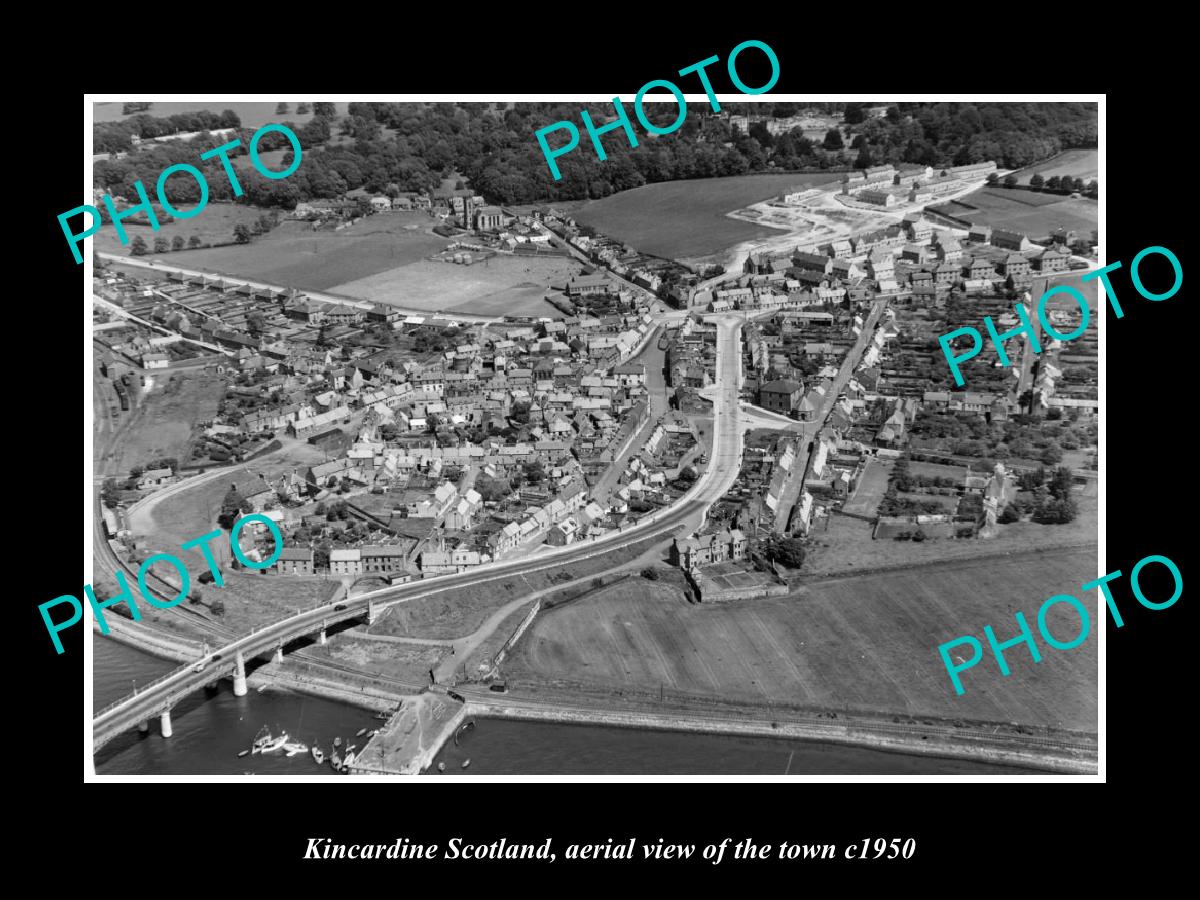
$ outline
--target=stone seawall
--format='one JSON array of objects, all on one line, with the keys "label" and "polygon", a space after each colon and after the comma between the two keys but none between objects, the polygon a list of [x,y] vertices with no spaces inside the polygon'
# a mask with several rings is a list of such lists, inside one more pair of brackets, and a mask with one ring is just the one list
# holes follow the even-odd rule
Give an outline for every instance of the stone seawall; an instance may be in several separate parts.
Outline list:
[{"label": "stone seawall", "polygon": [[974,743],[966,736],[959,740],[925,739],[918,733],[908,735],[883,733],[865,724],[819,724],[761,720],[748,717],[715,718],[685,713],[647,713],[629,710],[581,709],[548,705],[505,705],[503,701],[492,703],[472,699],[464,707],[468,715],[601,726],[820,741],[853,745],[906,754],[967,759],[999,765],[1009,765],[1069,774],[1095,774],[1097,770],[1096,754],[1082,751],[1067,755],[1040,752],[1034,748],[991,746]]}]

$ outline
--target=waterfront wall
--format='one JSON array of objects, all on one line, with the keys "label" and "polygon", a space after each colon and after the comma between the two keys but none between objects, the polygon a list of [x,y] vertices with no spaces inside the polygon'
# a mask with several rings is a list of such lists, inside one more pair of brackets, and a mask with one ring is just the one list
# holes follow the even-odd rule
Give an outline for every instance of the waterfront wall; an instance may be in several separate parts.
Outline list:
[{"label": "waterfront wall", "polygon": [[463,707],[467,715],[618,727],[809,740],[856,745],[914,755],[956,758],[1075,774],[1095,774],[1098,768],[1095,751],[1070,755],[1052,754],[1032,748],[988,746],[970,742],[969,737],[954,741],[923,736],[916,732],[906,735],[876,731],[864,723],[823,724],[765,720],[742,716],[721,719],[678,713],[644,713],[627,710],[583,709],[545,705],[529,706],[482,702],[472,699]]}]

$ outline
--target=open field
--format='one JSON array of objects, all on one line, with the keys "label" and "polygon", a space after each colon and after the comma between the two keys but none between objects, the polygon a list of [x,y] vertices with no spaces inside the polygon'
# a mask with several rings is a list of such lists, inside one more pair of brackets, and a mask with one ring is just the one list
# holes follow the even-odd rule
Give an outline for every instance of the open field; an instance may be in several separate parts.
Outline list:
[{"label": "open field", "polygon": [[785,192],[838,181],[841,175],[825,173],[758,175],[654,183],[589,203],[575,213],[576,219],[643,252],[669,258],[692,258],[715,254],[741,242],[778,234],[778,230],[761,227],[730,218],[726,214]]},{"label": "open field", "polygon": [[[177,234],[186,241],[196,235],[203,243],[225,243],[234,239],[234,230],[239,223],[249,227],[264,214],[269,215],[270,211],[250,206],[223,202],[208,204],[199,215],[188,219],[178,219],[162,225],[157,232],[147,226],[127,225],[126,230],[131,243],[135,236],[141,236],[150,248],[156,239],[161,237],[170,242]],[[96,251],[129,256],[129,246],[121,244],[113,228],[102,228],[94,237]],[[174,261],[186,268],[193,268],[192,261],[202,259],[203,250],[183,250],[165,254],[155,254],[154,258]],[[256,246],[264,238],[258,238],[249,246]],[[221,251],[209,249],[210,254]]]},{"label": "open field", "polygon": [[[354,226],[337,231],[313,231],[307,222],[286,221],[268,234],[243,245],[150,255],[146,258],[193,269],[242,277],[287,287],[323,291],[343,282],[378,273],[414,262],[443,249],[449,241],[428,232],[435,222],[424,213],[399,211],[369,216]],[[200,222],[221,206],[205,209],[194,221]],[[232,235],[232,224],[222,224],[223,234]],[[125,252],[114,239],[114,252]],[[262,214],[262,210],[253,210],[252,220]],[[143,229],[147,240],[151,239],[149,229]],[[158,234],[166,234],[171,225],[163,228]]]},{"label": "open field", "polygon": [[1034,174],[1040,173],[1047,178],[1054,175],[1082,178],[1086,182],[1098,177],[1098,149],[1077,149],[1065,151],[1048,160],[1015,172],[1021,184],[1027,184]]},{"label": "open field", "polygon": [[[153,102],[151,108],[144,114],[156,117],[166,117],[174,114],[206,110],[219,113],[226,109],[233,109],[238,115],[243,127],[256,129],[264,124],[290,122],[301,126],[312,120],[312,114],[298,115],[294,112],[299,101],[288,101],[291,112],[276,116],[275,110],[279,101],[259,101],[245,102],[223,101],[197,101]],[[123,102],[102,102],[93,104],[93,117],[95,122],[108,122],[121,121],[132,117],[122,115]],[[346,114],[348,102],[335,103],[338,115]]]},{"label": "open field", "polygon": [[147,381],[153,384],[152,389],[144,395],[131,414],[134,418],[112,450],[109,462],[113,471],[127,474],[131,467],[161,457],[174,457],[184,462],[195,423],[213,418],[225,391],[222,377],[191,372],[170,375],[166,370],[147,375]]},{"label": "open field", "polygon": [[[997,228],[1025,233],[1031,238],[1043,237],[1060,226],[1086,234],[1097,228],[1098,208],[1096,200],[1083,199],[1075,200],[1062,196],[999,188],[984,188],[962,198],[962,203],[951,203],[950,213],[975,224],[984,224]],[[969,204],[977,209],[969,209],[963,204]]]},{"label": "open field", "polygon": [[[1010,678],[1001,677],[991,657],[961,676],[967,693],[956,697],[936,646],[964,634],[980,634],[987,623],[1006,639],[1015,629],[1013,610],[1022,609],[1031,620],[1047,595],[1071,591],[1095,576],[1094,557],[1089,551],[1063,551],[1014,559],[969,561],[915,571],[821,581],[785,597],[716,605],[689,605],[675,589],[647,581],[623,582],[583,602],[542,614],[525,635],[503,671],[510,679],[562,686],[577,684],[618,691],[668,691],[720,697],[746,702],[865,713],[924,715],[1048,726],[1096,732],[1097,670],[1095,627],[1088,641],[1073,651],[1046,651],[1035,666],[1026,650],[1009,650]],[[1059,605],[1047,617],[1054,634],[1069,636],[1079,623]]]},{"label": "open field", "polygon": [[327,658],[334,662],[355,667],[412,683],[426,683],[429,669],[436,667],[449,652],[448,648],[443,646],[380,641],[359,637],[349,633],[342,633],[331,637],[327,645],[313,644],[307,649],[315,655]]},{"label": "open field", "polygon": [[468,266],[422,259],[416,262],[330,286],[333,291],[354,298],[431,311],[457,312],[479,315],[525,315],[562,317],[563,313],[544,300],[548,284],[561,284],[579,271],[579,264],[571,258],[554,256],[537,259],[502,255]]}]

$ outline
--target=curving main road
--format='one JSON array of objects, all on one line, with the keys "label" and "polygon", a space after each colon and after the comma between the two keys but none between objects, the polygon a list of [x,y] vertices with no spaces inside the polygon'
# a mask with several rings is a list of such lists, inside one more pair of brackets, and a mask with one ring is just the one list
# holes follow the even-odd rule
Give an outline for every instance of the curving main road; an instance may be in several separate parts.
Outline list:
[{"label": "curving main road", "polygon": [[442,576],[427,582],[390,587],[319,606],[274,623],[216,649],[212,654],[178,669],[98,713],[93,719],[93,752],[117,734],[133,728],[157,714],[169,709],[183,697],[234,671],[238,653],[247,659],[275,650],[296,639],[395,604],[513,574],[536,571],[586,559],[667,532],[685,524],[700,525],[709,506],[726,493],[738,474],[742,448],[738,394],[741,371],[741,318],[732,315],[713,318],[718,328],[716,385],[705,392],[714,402],[714,442],[709,465],[691,489],[669,508],[646,516],[633,526],[601,536],[593,541],[552,550],[539,555],[534,566],[530,560],[499,561],[459,574]]}]

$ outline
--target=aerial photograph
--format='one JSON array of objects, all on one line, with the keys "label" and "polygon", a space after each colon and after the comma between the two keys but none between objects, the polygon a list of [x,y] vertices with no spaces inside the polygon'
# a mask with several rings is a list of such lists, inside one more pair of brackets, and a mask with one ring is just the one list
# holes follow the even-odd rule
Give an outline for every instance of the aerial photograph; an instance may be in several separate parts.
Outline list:
[{"label": "aerial photograph", "polygon": [[[92,485],[90,751],[97,776],[1096,776],[1099,744],[1098,629],[1066,650],[1080,614],[1047,598],[1072,593],[1095,610],[1100,520],[1098,289],[1099,231],[1100,128],[1097,103],[993,100],[835,102],[729,94],[718,110],[696,102],[671,134],[619,128],[612,102],[105,101],[91,104],[92,205],[104,222],[71,248],[90,276]],[[951,367],[940,337],[968,326],[984,333],[983,351]],[[534,133],[566,120],[584,137],[550,162]],[[1061,286],[1026,331],[1014,310]],[[647,102],[648,121],[670,126],[676,104]],[[579,111],[612,128],[590,141]],[[1010,336],[996,354],[984,321]]]}]

